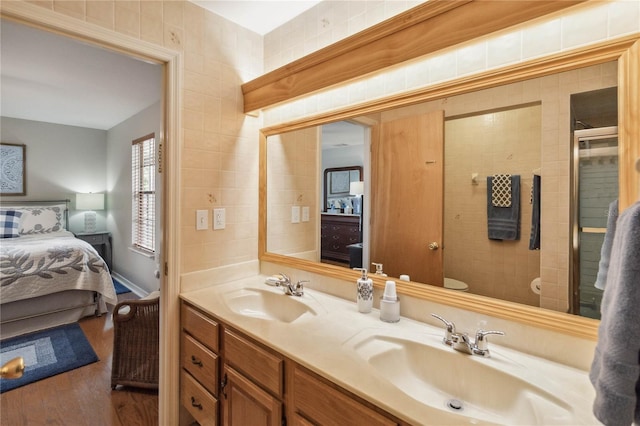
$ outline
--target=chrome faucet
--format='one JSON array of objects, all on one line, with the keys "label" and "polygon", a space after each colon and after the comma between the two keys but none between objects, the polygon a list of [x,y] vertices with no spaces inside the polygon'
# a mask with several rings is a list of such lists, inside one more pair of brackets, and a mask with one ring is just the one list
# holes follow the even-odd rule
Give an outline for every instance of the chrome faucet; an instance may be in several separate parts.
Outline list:
[{"label": "chrome faucet", "polygon": [[504,335],[505,333],[501,331],[485,330],[479,329],[476,333],[474,342],[471,341],[467,333],[461,333],[456,331],[455,324],[432,312],[432,316],[442,321],[445,325],[445,335],[442,342],[456,350],[464,353],[486,357],[490,357],[490,353],[488,347],[488,335]]},{"label": "chrome faucet", "polygon": [[296,284],[293,284],[288,276],[283,273],[281,273],[273,277],[267,282],[268,284],[283,288],[284,293],[287,295],[291,295],[301,297],[304,293],[304,288],[303,283],[310,282],[307,280],[298,281]]}]

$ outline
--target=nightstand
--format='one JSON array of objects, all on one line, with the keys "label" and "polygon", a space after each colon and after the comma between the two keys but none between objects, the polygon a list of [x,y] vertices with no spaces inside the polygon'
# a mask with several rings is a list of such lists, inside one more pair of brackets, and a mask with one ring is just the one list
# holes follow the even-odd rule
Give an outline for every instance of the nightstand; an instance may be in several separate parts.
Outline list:
[{"label": "nightstand", "polygon": [[111,236],[110,232],[104,231],[103,232],[85,233],[74,233],[75,237],[82,240],[87,242],[93,246],[99,254],[105,261],[108,267],[110,272],[112,272],[112,251]]}]

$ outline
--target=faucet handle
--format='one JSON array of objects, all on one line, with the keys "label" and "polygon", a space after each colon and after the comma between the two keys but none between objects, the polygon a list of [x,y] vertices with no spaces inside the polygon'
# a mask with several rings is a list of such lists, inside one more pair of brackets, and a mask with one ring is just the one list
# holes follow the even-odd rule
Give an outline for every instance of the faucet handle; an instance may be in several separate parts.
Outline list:
[{"label": "faucet handle", "polygon": [[446,331],[445,336],[443,339],[444,343],[450,346],[452,345],[452,336],[455,332],[456,334],[455,324],[434,313],[431,314],[431,315],[444,323]]},{"label": "faucet handle", "polygon": [[279,281],[277,285],[278,286],[288,285],[290,283],[290,279],[287,275],[283,273],[279,273]]},{"label": "faucet handle", "polygon": [[[475,349],[480,352],[481,355],[488,356],[489,351],[488,350],[488,338],[485,336],[492,335],[505,335],[505,333],[501,331],[491,330],[483,330],[481,329],[476,332],[475,341]],[[486,353],[486,355],[483,354]]]},{"label": "faucet handle", "polygon": [[296,293],[297,291],[298,295],[303,295],[304,293],[304,285],[302,284],[310,282],[310,280],[301,280],[299,281],[298,281],[295,287]]}]

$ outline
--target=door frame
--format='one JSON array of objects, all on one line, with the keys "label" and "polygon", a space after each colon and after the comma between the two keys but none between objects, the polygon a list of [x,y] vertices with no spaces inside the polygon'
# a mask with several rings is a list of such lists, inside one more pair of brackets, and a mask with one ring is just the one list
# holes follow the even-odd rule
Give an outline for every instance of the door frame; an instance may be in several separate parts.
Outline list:
[{"label": "door frame", "polygon": [[161,225],[163,229],[162,251],[160,288],[162,296],[160,300],[160,325],[159,424],[179,424],[179,369],[174,367],[179,364],[179,315],[180,240],[179,227],[181,217],[179,208],[180,192],[180,135],[181,123],[180,118],[181,98],[180,87],[182,64],[181,53],[70,17],[39,6],[21,1],[0,2],[0,18],[6,19],[79,40],[86,43],[140,59],[149,61],[162,65],[164,72],[162,92],[162,122],[160,140],[162,144],[163,186],[163,199],[162,203],[163,220]]}]

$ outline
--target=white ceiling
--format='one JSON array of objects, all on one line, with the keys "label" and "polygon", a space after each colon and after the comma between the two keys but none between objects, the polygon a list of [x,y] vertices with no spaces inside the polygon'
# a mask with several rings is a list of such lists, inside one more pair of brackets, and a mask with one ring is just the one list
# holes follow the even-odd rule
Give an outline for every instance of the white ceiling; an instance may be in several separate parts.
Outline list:
[{"label": "white ceiling", "polygon": [[159,100],[161,95],[162,67],[82,43],[73,39],[3,20],[0,29],[0,57],[2,61],[0,71],[1,97],[0,110],[1,116],[107,130]]},{"label": "white ceiling", "polygon": [[263,0],[189,0],[192,2],[223,17],[257,33],[263,36],[314,6],[322,0],[291,0],[285,1]]},{"label": "white ceiling", "polygon": [[321,125],[322,137],[321,137],[323,150],[341,148],[349,146],[360,145],[364,145],[366,127],[362,125],[346,121],[340,121],[327,124]]}]

